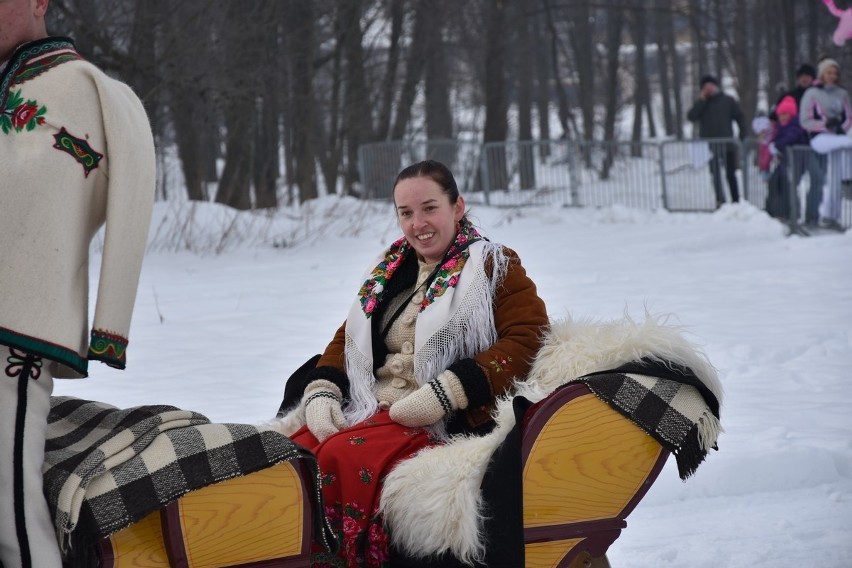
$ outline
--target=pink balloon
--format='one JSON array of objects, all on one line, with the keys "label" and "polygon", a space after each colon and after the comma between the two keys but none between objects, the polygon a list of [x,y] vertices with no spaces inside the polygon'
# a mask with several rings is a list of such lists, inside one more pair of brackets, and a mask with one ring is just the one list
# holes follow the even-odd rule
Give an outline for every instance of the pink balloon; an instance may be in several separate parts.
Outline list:
[{"label": "pink balloon", "polygon": [[832,15],[839,19],[838,25],[832,37],[834,43],[838,46],[844,45],[845,41],[852,38],[852,8],[848,8],[844,10],[837,8],[834,0],[823,0],[823,2],[828,8]]}]

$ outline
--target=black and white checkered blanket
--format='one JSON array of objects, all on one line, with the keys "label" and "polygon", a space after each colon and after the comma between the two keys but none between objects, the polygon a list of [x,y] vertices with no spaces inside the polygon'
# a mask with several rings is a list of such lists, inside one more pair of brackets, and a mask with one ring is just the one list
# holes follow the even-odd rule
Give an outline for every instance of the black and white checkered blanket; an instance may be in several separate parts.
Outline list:
[{"label": "black and white checkered blanket", "polygon": [[722,430],[719,420],[719,402],[709,389],[689,370],[660,362],[643,360],[611,370],[587,375],[571,381],[585,383],[595,395],[631,420],[655,439],[675,456],[680,476],[684,480],[693,474],[703,461],[711,448],[717,449],[717,439]]},{"label": "black and white checkered blanket", "polygon": [[228,478],[246,475],[284,461],[301,459],[312,474],[307,481],[314,506],[315,537],[322,542],[327,535],[314,455],[273,430],[256,425],[211,423],[201,414],[162,405],[143,406],[121,410],[104,403],[68,397],[52,397],[49,419],[44,470],[45,491],[61,544],[65,553],[91,555],[87,550],[99,540],[138,521],[188,492]]}]

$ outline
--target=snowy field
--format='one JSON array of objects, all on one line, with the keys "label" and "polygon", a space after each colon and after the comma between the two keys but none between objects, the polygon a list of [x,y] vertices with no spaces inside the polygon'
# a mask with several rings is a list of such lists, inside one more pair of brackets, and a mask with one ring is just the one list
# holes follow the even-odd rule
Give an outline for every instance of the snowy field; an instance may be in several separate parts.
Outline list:
[{"label": "snowy field", "polygon": [[[677,214],[614,208],[576,210],[554,207],[515,210],[475,206],[471,217],[490,239],[505,243],[519,253],[554,319],[568,314],[602,319],[670,313],[708,353],[726,388],[719,447],[686,483],[679,480],[673,458],[628,521],[628,526],[607,554],[614,568],[676,567],[709,568],[852,567],[852,248],[852,234],[786,238],[783,227],[749,204],[727,205],[713,214]],[[327,197],[294,212],[237,215],[214,205],[158,204],[152,224],[151,248],[143,268],[128,351],[128,370],[119,372],[95,363],[86,381],[57,381],[55,394],[101,400],[122,407],[159,402],[198,411],[218,422],[260,422],[276,414],[287,376],[310,356],[321,351],[345,315],[371,258],[399,234],[388,206]],[[93,255],[91,273],[96,282],[99,257]]]}]

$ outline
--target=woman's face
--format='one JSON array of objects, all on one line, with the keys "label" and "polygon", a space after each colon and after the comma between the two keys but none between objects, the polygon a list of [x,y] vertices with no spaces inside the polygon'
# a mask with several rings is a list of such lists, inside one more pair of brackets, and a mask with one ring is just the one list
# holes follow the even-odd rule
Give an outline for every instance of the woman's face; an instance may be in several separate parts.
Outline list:
[{"label": "woman's face", "polygon": [[829,65],[824,71],[821,77],[823,83],[829,85],[834,85],[838,83],[839,77],[839,71],[837,67],[833,65]]},{"label": "woman's face", "polygon": [[416,177],[402,180],[394,187],[394,201],[400,226],[406,238],[418,254],[428,263],[440,261],[456,236],[457,225],[464,215],[464,200],[460,195],[455,204],[451,203],[449,196],[439,184],[427,177]]}]

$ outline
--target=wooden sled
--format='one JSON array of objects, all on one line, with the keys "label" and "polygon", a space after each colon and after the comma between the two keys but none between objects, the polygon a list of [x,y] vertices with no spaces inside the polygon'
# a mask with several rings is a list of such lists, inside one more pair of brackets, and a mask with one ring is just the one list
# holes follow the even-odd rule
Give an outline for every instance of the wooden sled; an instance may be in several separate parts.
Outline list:
[{"label": "wooden sled", "polygon": [[522,434],[524,551],[526,568],[573,568],[608,565],[603,555],[626,526],[626,518],[644,496],[661,471],[669,453],[654,439],[628,419],[600,400],[584,384],[573,384],[559,390],[530,409],[525,416]]},{"label": "wooden sled", "polygon": [[[562,388],[530,409],[525,416],[522,437],[524,555],[527,568],[571,568],[608,566],[604,554],[626,526],[625,520],[657,478],[669,454],[659,443],[629,420],[593,395],[585,385],[575,384]],[[192,492],[137,523],[101,541],[100,557],[103,568],[290,568],[310,566],[311,511],[301,472],[286,462],[249,475],[224,481]]]},{"label": "wooden sled", "polygon": [[100,566],[104,568],[293,568],[310,566],[311,529],[312,521],[309,497],[302,476],[307,475],[289,462],[284,462],[248,475],[227,480],[193,491],[128,527],[99,542]]}]

